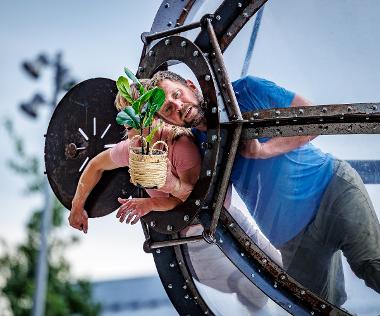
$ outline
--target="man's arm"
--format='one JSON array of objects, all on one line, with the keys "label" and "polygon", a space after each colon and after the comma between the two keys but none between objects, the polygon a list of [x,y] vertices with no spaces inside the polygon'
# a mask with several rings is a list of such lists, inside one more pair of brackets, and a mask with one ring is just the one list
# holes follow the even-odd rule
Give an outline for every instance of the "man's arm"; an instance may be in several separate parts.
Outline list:
[{"label": "man's arm", "polygon": [[87,233],[88,229],[88,217],[87,213],[84,209],[85,202],[92,190],[99,181],[102,175],[103,171],[115,169],[119,167],[111,160],[110,153],[110,149],[102,152],[93,158],[86,167],[83,172],[79,180],[76,191],[74,197],[72,201],[72,205],[69,217],[69,222],[71,226],[79,230],[83,230],[84,233]]},{"label": "man's arm", "polygon": [[[316,137],[315,135],[313,136],[304,136],[282,137],[275,137],[264,143],[260,143],[257,139],[254,139],[242,142],[240,146],[240,154],[246,158],[263,159],[274,157],[291,151],[309,142]],[[308,100],[303,97],[296,94],[290,106],[292,107],[303,106],[312,106],[313,104]]]}]

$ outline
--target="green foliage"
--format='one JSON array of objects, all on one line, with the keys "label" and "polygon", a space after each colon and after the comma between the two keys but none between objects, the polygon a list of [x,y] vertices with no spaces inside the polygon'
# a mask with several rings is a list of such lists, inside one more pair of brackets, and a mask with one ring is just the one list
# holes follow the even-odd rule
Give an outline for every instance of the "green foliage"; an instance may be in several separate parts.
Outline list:
[{"label": "green foliage", "polygon": [[[52,212],[52,220],[48,243],[48,279],[45,315],[50,316],[79,315],[94,316],[99,314],[101,306],[91,301],[91,284],[85,280],[73,280],[70,273],[70,265],[65,256],[66,249],[77,243],[78,239],[72,236],[62,237],[62,226],[67,217],[66,209],[56,200]],[[35,290],[36,266],[40,244],[40,229],[42,218],[42,210],[35,210],[27,222],[25,240],[14,249],[10,249],[3,242],[3,250],[0,259],[0,273],[1,277],[0,290],[2,299],[6,298],[9,308],[15,316],[30,316],[33,305],[33,298]],[[37,157],[29,156],[25,151],[23,141],[15,132],[11,121],[7,120],[4,125],[15,146],[16,155],[13,162],[8,164],[13,170],[29,180],[27,187],[28,193],[42,194],[42,187],[43,179]],[[12,213],[18,210],[7,210]]]},{"label": "green foliage", "polygon": [[[117,87],[120,93],[131,105],[126,107],[125,109],[119,112],[116,118],[117,123],[121,125],[127,125],[140,131],[145,128],[150,128],[152,125],[154,116],[162,106],[165,100],[165,93],[161,88],[155,87],[146,91],[140,82],[128,68],[124,68],[127,78],[122,76],[117,81]],[[138,99],[134,100],[131,95],[130,82],[129,84],[128,78],[133,81],[138,87],[140,95]],[[159,129],[154,128],[152,137],[147,138],[148,144],[152,141],[154,133]]]}]

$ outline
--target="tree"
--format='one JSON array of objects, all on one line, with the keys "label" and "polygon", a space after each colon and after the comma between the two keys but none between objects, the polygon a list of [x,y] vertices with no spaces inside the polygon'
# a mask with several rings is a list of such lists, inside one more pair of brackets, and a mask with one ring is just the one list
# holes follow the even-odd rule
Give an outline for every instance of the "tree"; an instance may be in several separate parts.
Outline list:
[{"label": "tree", "polygon": [[[70,271],[70,265],[64,256],[66,249],[79,241],[76,237],[70,236],[65,238],[61,237],[62,226],[65,213],[64,207],[55,199],[48,245],[48,262],[49,270],[45,311],[47,316],[74,315],[98,315],[100,311],[100,305],[91,301],[91,284],[85,280],[78,280],[74,283]],[[42,210],[34,210],[26,226],[26,239],[13,250],[9,249],[3,241],[4,252],[0,257],[0,274],[3,278],[0,286],[3,296],[7,300],[9,308],[15,316],[31,315],[35,285],[36,265],[40,241],[40,227],[42,216]],[[33,194],[42,194],[43,177],[41,175],[39,162],[37,158],[26,153],[24,149],[23,139],[16,134],[11,121],[7,120],[4,125],[14,143],[17,161],[8,161],[9,167],[29,180],[26,187],[27,192]]]}]

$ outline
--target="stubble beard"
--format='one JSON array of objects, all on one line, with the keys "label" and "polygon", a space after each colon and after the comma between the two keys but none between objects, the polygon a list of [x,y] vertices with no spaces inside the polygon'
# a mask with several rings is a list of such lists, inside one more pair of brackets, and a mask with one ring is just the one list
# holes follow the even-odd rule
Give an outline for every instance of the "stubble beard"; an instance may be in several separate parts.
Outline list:
[{"label": "stubble beard", "polygon": [[197,104],[189,104],[189,106],[193,106],[192,107],[197,109],[198,111],[197,115],[195,116],[193,120],[189,122],[185,122],[185,127],[189,128],[196,127],[202,124],[205,124],[206,122],[205,109],[205,104],[202,95],[197,91],[195,94],[195,95],[197,99]]}]

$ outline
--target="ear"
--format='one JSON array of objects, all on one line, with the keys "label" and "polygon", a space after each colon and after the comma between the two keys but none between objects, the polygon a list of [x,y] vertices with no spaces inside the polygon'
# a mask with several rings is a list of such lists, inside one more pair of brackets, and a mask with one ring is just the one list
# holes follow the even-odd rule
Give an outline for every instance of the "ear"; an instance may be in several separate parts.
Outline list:
[{"label": "ear", "polygon": [[198,88],[196,86],[191,80],[187,79],[186,82],[187,86],[194,92],[198,91]]}]

